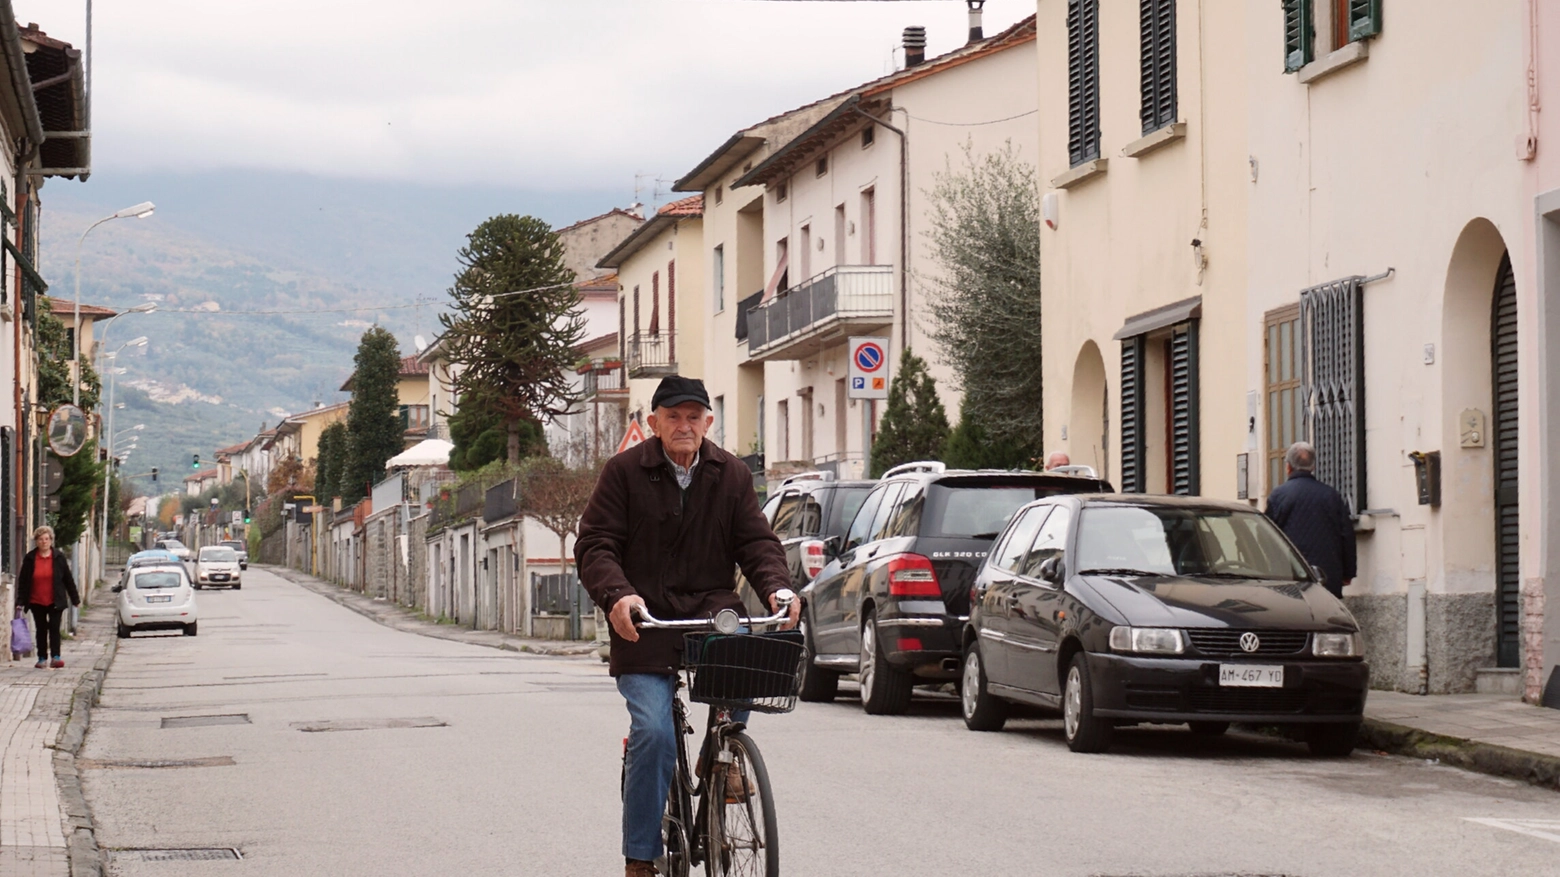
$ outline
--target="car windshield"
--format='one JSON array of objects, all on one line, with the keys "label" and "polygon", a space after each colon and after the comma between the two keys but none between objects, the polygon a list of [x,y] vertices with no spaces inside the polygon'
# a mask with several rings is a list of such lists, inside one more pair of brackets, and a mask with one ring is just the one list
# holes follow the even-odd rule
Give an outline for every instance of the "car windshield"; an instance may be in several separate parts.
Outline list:
[{"label": "car windshield", "polygon": [[133,587],[142,590],[177,588],[182,584],[183,578],[182,574],[176,571],[150,570],[136,574],[132,580]]},{"label": "car windshield", "polygon": [[970,485],[937,483],[928,490],[927,503],[920,530],[922,536],[931,537],[995,539],[1016,511],[1027,503],[1059,493],[1055,487],[1004,485]]},{"label": "car windshield", "polygon": [[1078,527],[1076,569],[1084,575],[1089,572],[1236,579],[1306,580],[1311,577],[1304,561],[1283,538],[1274,524],[1261,513],[1235,510],[1120,506],[1085,508]]},{"label": "car windshield", "polygon": [[171,553],[164,551],[160,551],[153,554],[132,557],[130,562],[132,567],[165,564],[178,560]]},{"label": "car windshield", "polygon": [[207,547],[200,550],[199,560],[206,562],[236,562],[237,556],[233,549],[225,547]]},{"label": "car windshield", "polygon": [[243,543],[234,541],[222,542],[222,546],[232,549],[236,552],[244,549]]}]

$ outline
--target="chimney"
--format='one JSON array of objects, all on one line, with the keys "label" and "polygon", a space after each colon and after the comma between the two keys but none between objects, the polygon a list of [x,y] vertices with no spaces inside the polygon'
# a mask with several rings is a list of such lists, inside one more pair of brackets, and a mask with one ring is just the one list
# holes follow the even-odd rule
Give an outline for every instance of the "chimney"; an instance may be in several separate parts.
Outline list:
[{"label": "chimney", "polygon": [[926,31],[924,26],[909,26],[903,30],[903,46],[905,54],[905,67],[908,69],[922,64],[925,60]]},{"label": "chimney", "polygon": [[969,11],[969,33],[968,42],[972,44],[984,40],[983,27],[983,7],[985,0],[966,0]]}]

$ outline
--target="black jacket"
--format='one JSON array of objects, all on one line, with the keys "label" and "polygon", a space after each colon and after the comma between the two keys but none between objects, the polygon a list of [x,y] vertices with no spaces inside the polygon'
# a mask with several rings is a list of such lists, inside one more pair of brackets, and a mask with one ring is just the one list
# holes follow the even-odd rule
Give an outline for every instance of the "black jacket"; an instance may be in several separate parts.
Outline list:
[{"label": "black jacket", "polygon": [[[54,598],[52,606],[63,608],[68,605],[79,605],[80,599],[76,583],[66,557],[56,549],[53,553]],[[22,602],[23,597],[30,606],[33,569],[37,552],[36,548],[29,551],[25,556],[18,575],[18,602]]]},{"label": "black jacket", "polygon": [[1283,484],[1273,490],[1268,498],[1266,513],[1286,534],[1311,564],[1322,571],[1325,588],[1340,597],[1344,582],[1357,576],[1356,540],[1348,506],[1340,494],[1331,487],[1315,479],[1310,473],[1296,472]]},{"label": "black jacket", "polygon": [[[750,470],[740,461],[705,439],[690,487],[682,492],[657,437],[612,457],[604,467],[581,521],[574,552],[583,587],[606,613],[624,596],[638,594],[654,616],[664,619],[706,618],[724,608],[745,611],[735,591],[735,569],[739,567],[765,600],[777,590],[790,587],[790,576],[781,544],[760,511]],[[611,673],[674,673],[679,663],[683,633],[669,630],[642,630],[639,641],[630,644],[611,630]]]}]

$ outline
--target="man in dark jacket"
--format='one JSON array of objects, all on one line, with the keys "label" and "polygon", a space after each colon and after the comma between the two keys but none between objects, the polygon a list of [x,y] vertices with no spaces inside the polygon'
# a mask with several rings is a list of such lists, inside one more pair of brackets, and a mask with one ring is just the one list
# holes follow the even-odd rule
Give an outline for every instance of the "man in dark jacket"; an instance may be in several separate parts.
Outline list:
[{"label": "man in dark jacket", "polygon": [[1354,529],[1347,504],[1338,492],[1314,478],[1315,451],[1308,442],[1296,442],[1287,449],[1285,456],[1287,481],[1270,492],[1265,512],[1289,537],[1309,563],[1321,571],[1324,585],[1333,595],[1341,597],[1343,588],[1357,575],[1356,545]]},{"label": "man in dark jacket", "polygon": [[[738,566],[772,609],[788,591],[790,577],[783,548],[761,513],[748,467],[703,437],[714,420],[702,381],[675,376],[664,379],[653,396],[648,423],[655,437],[614,457],[606,463],[582,519],[574,553],[582,585],[610,619],[611,669],[631,716],[623,788],[623,849],[628,877],[656,874],[652,861],[662,855],[661,817],[675,768],[676,735],[671,713],[682,644],[680,631],[636,629],[634,609],[642,606],[661,619],[706,618],[725,608],[745,612],[735,589],[734,569]],[[791,602],[789,628],[799,619],[799,602]]]}]

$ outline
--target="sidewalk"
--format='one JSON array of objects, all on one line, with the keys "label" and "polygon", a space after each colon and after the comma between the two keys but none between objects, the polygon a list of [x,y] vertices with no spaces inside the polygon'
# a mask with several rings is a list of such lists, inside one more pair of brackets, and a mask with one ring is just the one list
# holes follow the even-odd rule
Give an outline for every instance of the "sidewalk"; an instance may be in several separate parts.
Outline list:
[{"label": "sidewalk", "polygon": [[99,604],[82,613],[75,638],[63,643],[64,670],[34,669],[34,658],[0,661],[0,874],[22,877],[65,877],[101,874],[100,859],[74,762],[85,732],[87,715],[114,652],[113,605],[98,593]]},{"label": "sidewalk", "polygon": [[260,568],[303,587],[388,627],[409,633],[511,651],[552,656],[580,656],[596,654],[603,644],[589,641],[566,641],[531,638],[495,631],[474,630],[450,624],[442,624],[422,618],[413,611],[384,600],[366,596],[290,568],[268,565]]},{"label": "sidewalk", "polygon": [[1436,760],[1448,765],[1521,780],[1560,792],[1560,711],[1526,704],[1508,695],[1473,694],[1416,696],[1404,693],[1372,690],[1368,696],[1360,745],[1403,755]]}]

